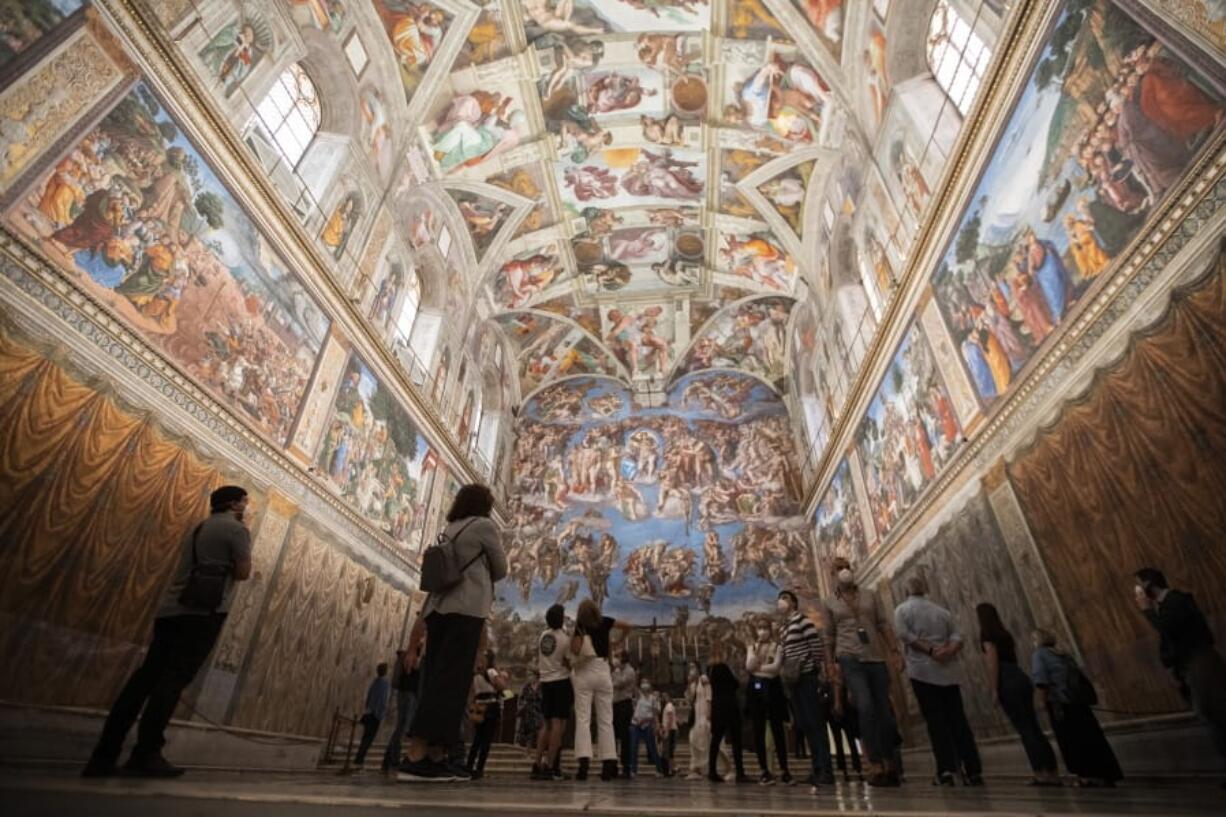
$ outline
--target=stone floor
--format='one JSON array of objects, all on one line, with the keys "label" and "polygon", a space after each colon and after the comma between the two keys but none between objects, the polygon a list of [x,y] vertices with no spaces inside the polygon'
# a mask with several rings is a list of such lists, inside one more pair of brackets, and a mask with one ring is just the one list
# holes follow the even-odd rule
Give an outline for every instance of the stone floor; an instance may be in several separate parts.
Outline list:
[{"label": "stone floor", "polygon": [[1124,786],[1115,790],[1031,789],[1015,781],[990,781],[984,789],[937,789],[917,781],[895,790],[871,790],[858,783],[840,784],[812,797],[808,789],[648,779],[610,783],[541,783],[503,778],[464,784],[400,784],[370,771],[344,777],[333,772],[283,775],[195,771],[176,781],[153,781],[129,779],[83,780],[67,769],[52,770],[0,768],[0,798],[6,814],[27,816],[77,814],[104,817],[131,815],[262,817],[382,814],[389,808],[408,808],[415,814],[455,816],[493,814],[701,815],[819,815],[852,813],[882,815],[1091,815],[1221,815],[1223,793],[1214,782]]}]

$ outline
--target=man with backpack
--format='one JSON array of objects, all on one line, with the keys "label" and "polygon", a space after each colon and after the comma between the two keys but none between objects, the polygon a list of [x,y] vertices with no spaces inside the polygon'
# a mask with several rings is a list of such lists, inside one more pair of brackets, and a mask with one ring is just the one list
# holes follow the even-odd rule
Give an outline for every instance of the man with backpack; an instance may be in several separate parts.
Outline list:
[{"label": "man with backpack", "polygon": [[251,577],[251,534],[242,521],[249,502],[246,489],[228,484],[213,491],[210,497],[211,515],[186,533],[181,545],[181,558],[155,615],[153,636],[141,665],[130,677],[109,712],[100,739],[81,775],[92,778],[113,775],[125,739],[133,723],[140,717],[137,742],[123,770],[125,774],[149,777],[178,777],[185,771],[172,765],[160,754],[165,742],[164,733],[183,691],[193,680],[217,641],[233,598],[234,583]]}]

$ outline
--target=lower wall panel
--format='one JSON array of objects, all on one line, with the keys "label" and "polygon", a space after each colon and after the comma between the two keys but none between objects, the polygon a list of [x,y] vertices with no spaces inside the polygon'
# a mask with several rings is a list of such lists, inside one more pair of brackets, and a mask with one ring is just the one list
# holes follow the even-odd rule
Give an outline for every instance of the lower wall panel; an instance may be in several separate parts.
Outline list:
[{"label": "lower wall panel", "polygon": [[[109,394],[105,384],[91,384],[0,326],[0,594],[0,648],[7,670],[0,674],[0,698],[18,703],[107,707],[143,653],[160,596],[177,562],[181,537],[206,511],[208,493],[220,484],[232,481],[252,489],[254,513],[248,522],[257,537],[270,499],[229,463],[208,461],[161,429],[154,413],[134,411]],[[357,708],[375,664],[392,656],[408,611],[407,591],[360,561],[361,543],[344,542],[301,512],[296,512],[280,561],[259,578],[269,585],[256,623],[243,622],[244,635],[215,656],[225,670],[245,668],[212,715],[232,711],[235,724],[319,736],[327,734],[333,708]],[[201,691],[199,682],[188,691],[189,702]]]}]

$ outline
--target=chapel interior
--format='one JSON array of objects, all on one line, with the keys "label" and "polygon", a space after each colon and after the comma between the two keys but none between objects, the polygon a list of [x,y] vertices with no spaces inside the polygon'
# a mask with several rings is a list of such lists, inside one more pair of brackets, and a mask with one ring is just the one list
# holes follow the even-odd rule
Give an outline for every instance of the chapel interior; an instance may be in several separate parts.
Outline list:
[{"label": "chapel interior", "polygon": [[[1152,565],[1196,598],[1217,636],[1226,635],[1226,4],[1215,0],[0,0],[0,656],[0,788],[21,813],[159,813],[191,803],[198,813],[363,811],[398,805],[434,812],[830,813],[1216,813],[1224,761],[1159,658],[1158,635],[1135,607],[1133,571]],[[1097,687],[1097,715],[1126,775],[1117,791],[1032,790],[1019,739],[992,695],[982,652],[960,656],[964,705],[984,758],[985,790],[932,791],[928,731],[906,679],[891,669],[907,784],[886,792],[847,780],[823,793],[650,779],[621,786],[533,784],[508,722],[483,780],[464,787],[409,788],[351,768],[352,728],[376,664],[393,658],[422,610],[421,561],[461,484],[489,484],[510,565],[489,621],[490,645],[516,692],[527,682],[546,608],[590,598],[633,627],[624,644],[641,676],[684,699],[686,670],[719,643],[735,669],[783,589],[813,613],[834,590],[836,558],[892,613],[917,575],[974,643],[977,603],[994,603],[1028,665],[1032,630],[1048,630]],[[192,773],[174,782],[83,781],[76,776],[113,698],[141,657],[182,539],[223,483],[249,490],[253,575],[239,586],[219,642],[177,707],[166,750]]]}]

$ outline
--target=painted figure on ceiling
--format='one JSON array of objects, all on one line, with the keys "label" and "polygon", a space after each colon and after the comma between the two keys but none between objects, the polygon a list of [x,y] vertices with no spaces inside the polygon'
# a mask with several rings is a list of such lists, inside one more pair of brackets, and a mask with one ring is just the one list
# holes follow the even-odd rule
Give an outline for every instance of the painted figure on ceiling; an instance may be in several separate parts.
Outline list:
[{"label": "painted figure on ceiling", "polygon": [[444,172],[476,164],[510,149],[520,142],[517,127],[524,118],[522,110],[510,111],[515,100],[500,93],[475,90],[454,98],[438,120],[432,144],[435,159]]},{"label": "painted figure on ceiling", "polygon": [[679,199],[694,199],[701,195],[704,188],[704,181],[695,177],[691,169],[698,166],[699,162],[676,159],[668,149],[658,154],[642,148],[639,158],[622,178],[620,184],[625,191],[634,196]]}]

